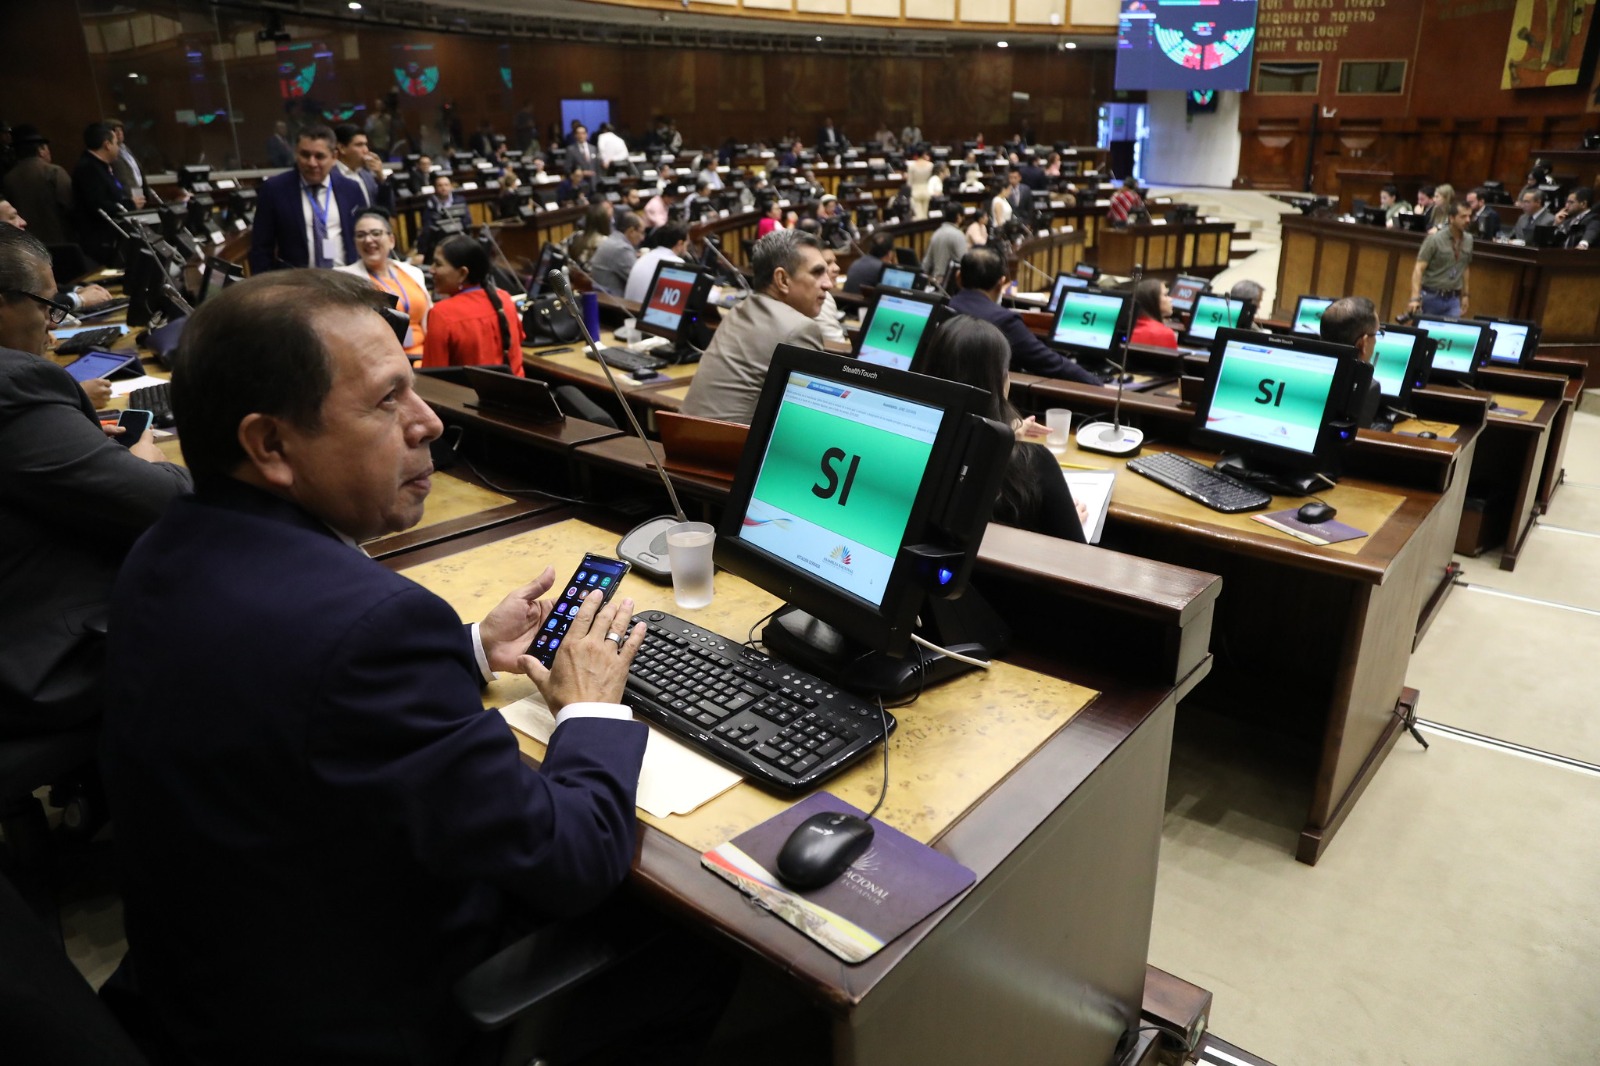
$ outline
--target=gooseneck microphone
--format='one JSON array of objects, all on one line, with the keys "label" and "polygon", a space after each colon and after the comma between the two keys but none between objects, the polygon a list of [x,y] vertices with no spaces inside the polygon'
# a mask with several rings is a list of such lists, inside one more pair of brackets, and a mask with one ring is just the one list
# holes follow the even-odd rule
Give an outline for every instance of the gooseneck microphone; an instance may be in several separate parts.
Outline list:
[{"label": "gooseneck microphone", "polygon": [[702,237],[702,241],[713,250],[718,260],[731,271],[734,279],[742,291],[745,297],[751,296],[753,291],[743,273],[722,251],[719,239],[713,234],[706,233]]},{"label": "gooseneck microphone", "polygon": [[1054,286],[1055,278],[1035,266],[1027,258],[1018,257],[1017,262],[1031,270],[1045,280],[1048,286]]},{"label": "gooseneck microphone", "polygon": [[1124,380],[1128,375],[1126,371],[1126,350],[1121,363],[1106,357],[1117,370],[1117,389],[1112,423],[1096,422],[1084,425],[1079,431],[1075,439],[1079,449],[1118,456],[1128,456],[1136,454],[1141,450],[1144,438],[1142,431],[1132,427],[1123,427],[1120,422],[1120,409],[1124,388]]},{"label": "gooseneck microphone", "polygon": [[632,529],[619,541],[618,556],[658,580],[669,580],[671,573],[666,543],[666,531],[672,526],[687,520],[672,483],[654,446],[643,430],[594,337],[590,334],[571,286],[567,267],[549,273],[549,280],[576,323],[582,337],[599,364],[635,434],[643,442],[671,502],[674,515],[651,518]]}]

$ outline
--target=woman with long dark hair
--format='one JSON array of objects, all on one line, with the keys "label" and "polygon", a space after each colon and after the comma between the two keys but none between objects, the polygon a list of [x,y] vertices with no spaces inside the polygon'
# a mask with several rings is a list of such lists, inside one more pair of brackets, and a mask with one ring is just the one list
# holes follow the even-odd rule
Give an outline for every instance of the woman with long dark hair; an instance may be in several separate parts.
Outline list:
[{"label": "woman with long dark hair", "polygon": [[1172,301],[1166,284],[1158,279],[1146,278],[1134,286],[1132,303],[1136,317],[1129,338],[1130,343],[1148,345],[1173,349],[1177,349],[1177,334],[1164,322],[1172,314]]},{"label": "woman with long dark hair", "polygon": [[612,232],[614,208],[608,200],[597,200],[589,205],[585,217],[584,227],[571,244],[570,253],[575,262],[586,268],[594,253]]},{"label": "woman with long dark hair", "polygon": [[434,284],[440,298],[428,315],[421,366],[426,367],[508,364],[513,374],[523,376],[521,322],[511,298],[495,286],[487,252],[477,240],[465,235],[454,235],[439,243],[434,252]]},{"label": "woman with long dark hair", "polygon": [[[1055,457],[1042,445],[1020,440],[1016,441],[992,515],[994,521],[1064,539],[1084,542],[1083,515],[1072,497]],[[1010,346],[1002,332],[988,322],[962,315],[947,321],[930,345],[923,373],[980,388],[988,393],[992,403],[984,415],[1016,429],[1024,422],[1007,398]]]}]

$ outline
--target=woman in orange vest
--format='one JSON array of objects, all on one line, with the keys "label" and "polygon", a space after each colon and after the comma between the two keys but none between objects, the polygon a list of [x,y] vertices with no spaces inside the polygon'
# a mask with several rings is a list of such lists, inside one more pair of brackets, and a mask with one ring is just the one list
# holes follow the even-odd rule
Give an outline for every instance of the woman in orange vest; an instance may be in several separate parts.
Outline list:
[{"label": "woman in orange vest", "polygon": [[354,221],[354,241],[360,261],[336,269],[367,278],[371,284],[397,298],[396,308],[408,315],[410,327],[404,343],[406,354],[415,361],[423,355],[426,317],[432,304],[423,274],[416,266],[391,258],[395,244],[390,217],[382,208],[369,208],[360,212]]}]

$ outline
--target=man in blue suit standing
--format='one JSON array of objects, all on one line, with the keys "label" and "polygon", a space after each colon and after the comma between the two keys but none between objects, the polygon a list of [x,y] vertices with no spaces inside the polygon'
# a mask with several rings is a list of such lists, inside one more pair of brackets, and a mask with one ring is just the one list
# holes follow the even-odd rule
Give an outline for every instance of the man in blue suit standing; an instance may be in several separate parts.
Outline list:
[{"label": "man in blue suit standing", "polygon": [[[602,607],[598,591],[584,601],[549,670],[524,653],[551,611],[549,567],[469,628],[441,598],[364,555],[358,543],[414,525],[422,515],[440,421],[412,389],[412,369],[366,281],[338,272],[295,270],[254,278],[209,300],[189,321],[175,367],[173,400],[197,494],[177,501],[130,553],[113,595],[103,767],[113,805],[130,952],[107,997],[135,982],[144,1014],[181,1061],[194,1063],[493,1062],[495,1049],[473,1032],[451,1000],[453,982],[499,947],[514,918],[566,916],[597,907],[628,874],[636,843],[635,798],[647,731],[620,702],[627,670],[645,635],[626,597]],[[481,705],[481,687],[497,670],[527,673],[557,720],[540,769],[524,764],[504,718]],[[637,1019],[634,1007],[613,1001],[606,1037]],[[162,640],[148,640],[149,618],[161,618]]]},{"label": "man in blue suit standing", "polygon": [[308,126],[298,133],[295,148],[295,167],[262,183],[258,188],[249,261],[252,275],[287,267],[337,267],[358,261],[353,235],[355,214],[367,204],[362,186],[336,171],[336,135],[325,126]]}]

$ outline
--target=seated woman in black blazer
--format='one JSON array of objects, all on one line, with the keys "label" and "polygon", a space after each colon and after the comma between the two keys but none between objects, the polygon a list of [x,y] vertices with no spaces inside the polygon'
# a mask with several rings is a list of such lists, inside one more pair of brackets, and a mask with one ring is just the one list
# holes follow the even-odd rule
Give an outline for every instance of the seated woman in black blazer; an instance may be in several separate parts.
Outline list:
[{"label": "seated woman in black blazer", "polygon": [[[1081,543],[1086,541],[1082,525],[1085,513],[1072,497],[1055,457],[1043,445],[1017,440],[992,514],[993,521]],[[947,321],[933,341],[921,372],[988,391],[992,402],[985,416],[1020,429],[1024,422],[1007,398],[1010,347],[1003,333],[989,322],[963,315]]]}]

